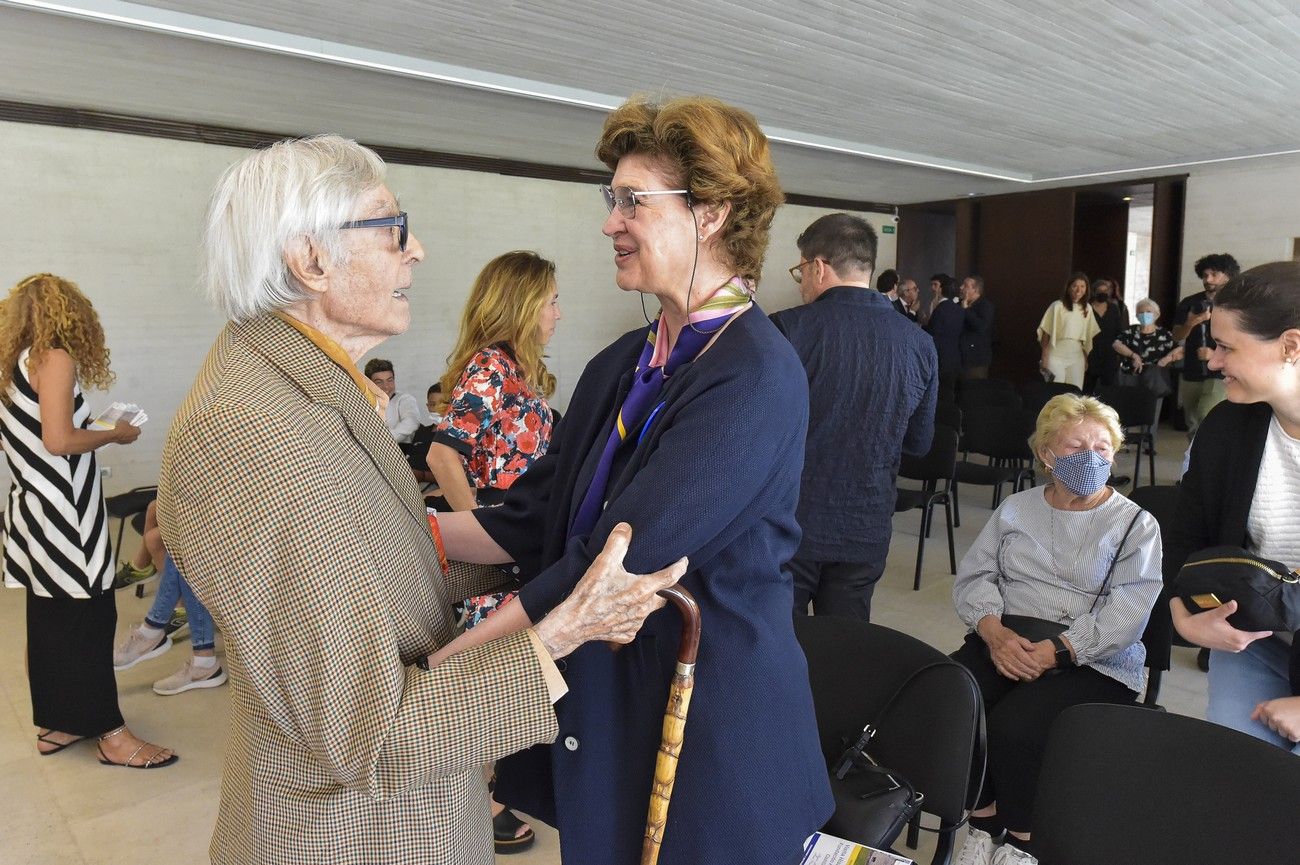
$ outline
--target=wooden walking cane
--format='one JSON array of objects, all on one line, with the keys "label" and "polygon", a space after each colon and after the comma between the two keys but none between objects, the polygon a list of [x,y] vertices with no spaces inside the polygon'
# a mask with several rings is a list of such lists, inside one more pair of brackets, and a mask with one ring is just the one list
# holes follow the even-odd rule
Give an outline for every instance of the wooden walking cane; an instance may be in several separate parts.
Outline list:
[{"label": "wooden walking cane", "polygon": [[667,815],[683,740],[686,720],[694,684],[694,672],[701,631],[700,611],[697,603],[689,591],[677,585],[658,591],[659,595],[668,598],[678,609],[682,617],[682,628],[675,671],[664,716],[662,738],[657,755],[640,865],[653,865],[657,863],[666,825]]}]

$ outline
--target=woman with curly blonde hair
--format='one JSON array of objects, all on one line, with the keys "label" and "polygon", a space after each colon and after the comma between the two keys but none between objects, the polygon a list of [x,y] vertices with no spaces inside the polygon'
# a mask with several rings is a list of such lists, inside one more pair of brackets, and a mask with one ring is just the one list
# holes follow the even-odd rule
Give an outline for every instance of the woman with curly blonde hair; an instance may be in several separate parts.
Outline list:
[{"label": "woman with curly blonde hair", "polygon": [[105,388],[113,381],[102,329],[94,307],[73,283],[48,273],[31,276],[17,284],[0,306],[0,432],[13,482],[4,517],[4,573],[6,586],[26,588],[28,670],[38,753],[49,756],[83,739],[97,736],[100,763],[138,768],[157,768],[177,762],[176,753],[138,738],[125,726],[119,708],[112,659],[116,612],[112,590],[113,564],[107,536],[106,513],[94,451],[103,444],[131,444],[141,431],[124,420],[109,430],[90,429],[90,412],[80,386]]},{"label": "woman with curly blonde hair", "polygon": [[513,251],[496,257],[485,266],[476,279],[464,309],[458,339],[440,383],[448,401],[439,407],[445,416],[436,428],[426,460],[447,505],[439,510],[469,510],[481,504],[499,504],[506,490],[548,449],[553,418],[546,399],[555,392],[556,378],[547,369],[542,356],[560,318],[554,263],[531,251]]}]

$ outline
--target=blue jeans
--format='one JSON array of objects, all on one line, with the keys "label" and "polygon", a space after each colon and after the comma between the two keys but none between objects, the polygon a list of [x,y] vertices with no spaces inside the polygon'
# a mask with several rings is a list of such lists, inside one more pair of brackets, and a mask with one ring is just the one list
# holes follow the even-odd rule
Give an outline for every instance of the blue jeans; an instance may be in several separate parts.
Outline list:
[{"label": "blue jeans", "polygon": [[146,617],[146,625],[162,629],[170,620],[178,599],[183,597],[191,632],[192,650],[200,651],[213,649],[215,637],[214,626],[210,614],[194,595],[190,586],[177,569],[169,553],[165,558],[163,570],[154,603]]},{"label": "blue jeans", "polygon": [[1257,704],[1267,700],[1293,696],[1288,675],[1289,647],[1272,637],[1254,641],[1240,653],[1212,650],[1210,654],[1208,720],[1300,754],[1300,744],[1292,742],[1250,717]]}]

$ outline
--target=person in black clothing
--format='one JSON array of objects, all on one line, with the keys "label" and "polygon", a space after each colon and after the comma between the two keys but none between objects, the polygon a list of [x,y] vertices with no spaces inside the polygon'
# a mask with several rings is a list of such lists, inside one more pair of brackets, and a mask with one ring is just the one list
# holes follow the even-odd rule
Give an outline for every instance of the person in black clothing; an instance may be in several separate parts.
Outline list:
[{"label": "person in black clothing", "polygon": [[[1169,526],[1164,559],[1165,581],[1172,581],[1191,553],[1216,545],[1243,547],[1255,555],[1281,562],[1288,568],[1300,567],[1300,485],[1293,480],[1300,475],[1300,262],[1277,262],[1250,269],[1219,290],[1211,318],[1216,345],[1209,363],[1210,370],[1222,374],[1227,399],[1209,413],[1192,445],[1190,466],[1182,481],[1175,520]],[[1177,596],[1170,601],[1174,626],[1185,639],[1210,649],[1208,719],[1300,754],[1300,635],[1242,631],[1227,621],[1237,609],[1236,599],[1192,615]]]},{"label": "person in black clothing", "polygon": [[804,534],[799,548],[787,567],[794,579],[794,614],[806,614],[810,600],[817,615],[843,615],[869,621],[873,588],[883,573],[891,535],[900,454],[921,455],[930,449],[938,383],[936,354],[930,339],[907,320],[893,313],[885,296],[869,288],[877,243],[874,229],[864,220],[848,214],[829,214],[812,223],[797,240],[801,261],[796,271],[804,305],[775,313],[771,319],[794,347],[808,376],[810,411],[797,517]]},{"label": "person in black clothing", "polygon": [[962,377],[970,379],[986,379],[988,375],[992,351],[991,345],[995,313],[994,306],[984,295],[984,279],[977,275],[970,275],[963,280],[960,290],[961,305],[965,311],[959,346]]},{"label": "person in black clothing", "polygon": [[931,277],[931,286],[934,293],[930,314],[925,327],[933,339],[937,353],[939,373],[939,400],[955,402],[956,382],[961,372],[960,340],[967,312],[958,299],[956,283],[950,275],[939,273]]},{"label": "person in black clothing", "polygon": [[1241,271],[1233,255],[1222,253],[1207,255],[1198,259],[1194,266],[1197,277],[1202,280],[1204,291],[1183,299],[1176,308],[1173,331],[1175,339],[1184,341],[1185,357],[1179,391],[1187,422],[1189,439],[1194,437],[1197,429],[1210,410],[1225,398],[1223,375],[1210,367],[1209,363],[1216,344],[1211,332],[1211,311],[1217,291]]},{"label": "person in black clothing", "polygon": [[1085,392],[1093,392],[1097,385],[1116,385],[1119,369],[1119,357],[1114,349],[1114,343],[1124,328],[1123,319],[1118,305],[1114,303],[1113,287],[1109,279],[1097,279],[1092,282],[1090,299],[1099,329],[1093,340],[1089,354],[1084,388]]},{"label": "person in black clothing", "polygon": [[897,289],[899,300],[902,304],[902,313],[914,322],[921,323],[919,319],[919,290],[916,281],[909,278],[901,277]]},{"label": "person in black clothing", "polygon": [[900,284],[900,277],[894,269],[886,269],[879,274],[876,281],[877,291],[886,296],[895,310],[902,314],[906,314],[905,306],[900,298],[897,290]]}]

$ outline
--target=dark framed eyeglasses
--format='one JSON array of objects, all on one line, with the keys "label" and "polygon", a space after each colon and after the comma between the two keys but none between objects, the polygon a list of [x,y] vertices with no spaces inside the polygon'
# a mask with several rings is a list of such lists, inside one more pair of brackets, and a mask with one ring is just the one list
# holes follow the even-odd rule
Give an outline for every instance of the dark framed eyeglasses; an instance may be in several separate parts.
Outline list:
[{"label": "dark framed eyeglasses", "polygon": [[809,260],[803,261],[787,270],[796,284],[801,284],[804,276],[804,269],[813,264],[818,259],[814,258]]},{"label": "dark framed eyeglasses", "polygon": [[374,228],[395,226],[399,228],[399,250],[405,252],[409,235],[409,221],[407,212],[401,212],[396,216],[373,218],[348,222],[341,225],[339,229]]},{"label": "dark framed eyeglasses", "polygon": [[633,219],[640,199],[651,196],[666,195],[686,195],[689,207],[690,199],[690,191],[685,189],[669,190],[635,191],[626,186],[613,187],[601,184],[600,188],[608,209],[611,213],[617,206],[621,215],[626,219]]}]

